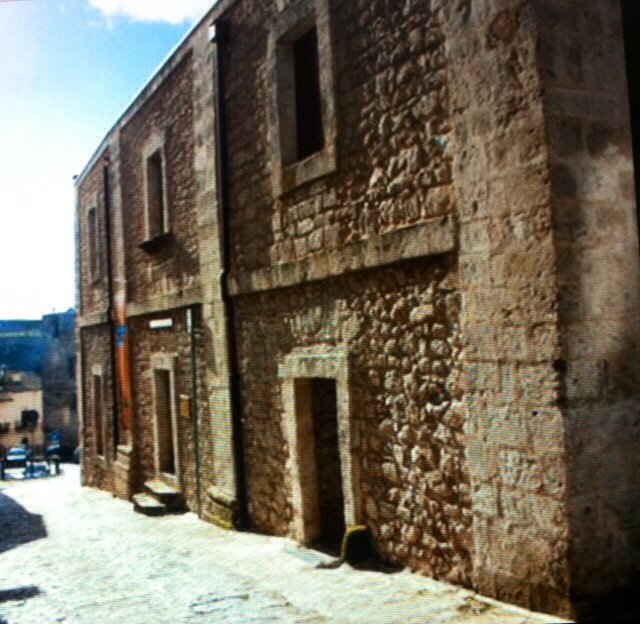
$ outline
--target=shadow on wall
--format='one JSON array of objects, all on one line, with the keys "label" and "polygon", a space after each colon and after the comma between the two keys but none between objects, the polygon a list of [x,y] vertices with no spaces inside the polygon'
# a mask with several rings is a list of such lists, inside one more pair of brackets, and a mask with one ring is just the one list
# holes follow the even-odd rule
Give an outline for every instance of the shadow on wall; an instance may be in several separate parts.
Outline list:
[{"label": "shadow on wall", "polygon": [[[42,538],[47,537],[47,533],[44,522],[41,515],[31,513],[12,499],[4,494],[0,493],[0,527],[2,527],[2,533],[0,536],[0,554],[11,549]],[[0,591],[0,602],[2,602],[2,597],[5,592]]]},{"label": "shadow on wall", "polygon": [[[637,478],[640,473],[640,418],[638,414],[640,367],[640,337],[637,315],[633,313],[633,285],[637,280],[637,272],[624,255],[617,257],[609,247],[600,247],[587,237],[589,220],[594,218],[580,201],[565,202],[562,213],[556,210],[555,218],[560,221],[561,235],[556,242],[561,301],[559,315],[563,330],[562,351],[570,357],[555,362],[559,385],[558,405],[564,412],[566,457],[566,502],[568,518],[572,598],[578,621],[633,622],[640,610],[640,482]],[[606,215],[611,224],[615,215],[612,208]],[[617,271],[612,259],[619,263]]]}]

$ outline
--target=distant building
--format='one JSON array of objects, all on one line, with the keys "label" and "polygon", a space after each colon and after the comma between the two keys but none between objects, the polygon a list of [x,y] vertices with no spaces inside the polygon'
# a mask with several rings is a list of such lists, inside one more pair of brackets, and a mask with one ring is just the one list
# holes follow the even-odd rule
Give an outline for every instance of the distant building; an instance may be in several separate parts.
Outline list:
[{"label": "distant building", "polygon": [[42,318],[42,330],[46,337],[42,367],[43,413],[45,429],[48,434],[58,433],[63,452],[72,452],[78,445],[78,427],[75,370],[76,353],[75,334],[75,311],[71,310],[66,312],[46,315]]},{"label": "distant building", "polygon": [[0,320],[0,364],[10,370],[27,372],[41,375],[46,340],[46,336],[42,330],[42,320]]},{"label": "distant building", "polygon": [[0,320],[0,366],[16,375],[22,375],[26,386],[14,385],[13,389],[16,396],[11,399],[13,407],[30,401],[29,392],[35,391],[34,385],[37,377],[39,400],[40,428],[46,436],[57,433],[65,452],[71,453],[78,444],[78,425],[75,380],[75,310],[46,315],[40,320]]},{"label": "distant building", "polygon": [[[9,371],[3,368],[0,372],[0,444],[6,449],[21,444],[26,437],[29,444],[42,447],[45,440],[43,428],[43,396],[40,378],[36,375]],[[29,410],[36,410],[39,416],[35,430],[32,434],[23,417],[23,412]]]}]

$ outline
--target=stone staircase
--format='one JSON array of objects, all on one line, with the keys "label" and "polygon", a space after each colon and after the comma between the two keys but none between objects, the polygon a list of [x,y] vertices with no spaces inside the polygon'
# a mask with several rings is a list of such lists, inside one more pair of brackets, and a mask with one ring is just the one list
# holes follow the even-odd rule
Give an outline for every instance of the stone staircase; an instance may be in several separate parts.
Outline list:
[{"label": "stone staircase", "polygon": [[186,507],[184,498],[179,490],[158,479],[154,479],[146,482],[144,492],[136,494],[132,497],[134,507],[134,511],[149,516],[159,516],[168,513],[177,513],[186,511]]}]

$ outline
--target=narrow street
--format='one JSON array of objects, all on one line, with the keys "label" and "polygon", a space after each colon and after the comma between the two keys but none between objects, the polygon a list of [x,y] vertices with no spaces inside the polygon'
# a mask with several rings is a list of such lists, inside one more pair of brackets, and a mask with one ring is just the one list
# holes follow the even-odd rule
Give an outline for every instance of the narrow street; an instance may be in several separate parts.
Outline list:
[{"label": "narrow street", "polygon": [[78,466],[65,465],[63,476],[27,481],[0,482],[0,620],[3,624],[188,623],[328,622],[479,623],[530,624],[559,620],[499,604],[454,587],[405,572],[389,573],[354,570],[345,565],[336,570],[316,569],[316,565],[327,557],[314,551],[302,549],[289,540],[260,535],[224,531],[199,520],[194,514],[150,518],[133,513],[131,505],[102,492],[80,487]]}]

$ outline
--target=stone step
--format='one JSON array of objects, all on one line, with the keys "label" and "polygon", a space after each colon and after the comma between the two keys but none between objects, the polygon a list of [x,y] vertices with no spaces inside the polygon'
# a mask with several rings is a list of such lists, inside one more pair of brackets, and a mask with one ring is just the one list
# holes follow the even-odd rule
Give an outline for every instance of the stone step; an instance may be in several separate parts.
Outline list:
[{"label": "stone step", "polygon": [[176,488],[158,479],[155,479],[145,482],[145,490],[148,495],[156,499],[166,506],[167,510],[172,511],[183,511],[185,507],[184,499],[181,492]]},{"label": "stone step", "polygon": [[159,516],[165,514],[167,510],[166,505],[149,495],[147,494],[142,493],[138,494],[135,494],[132,498],[134,506],[134,511],[149,516]]}]

